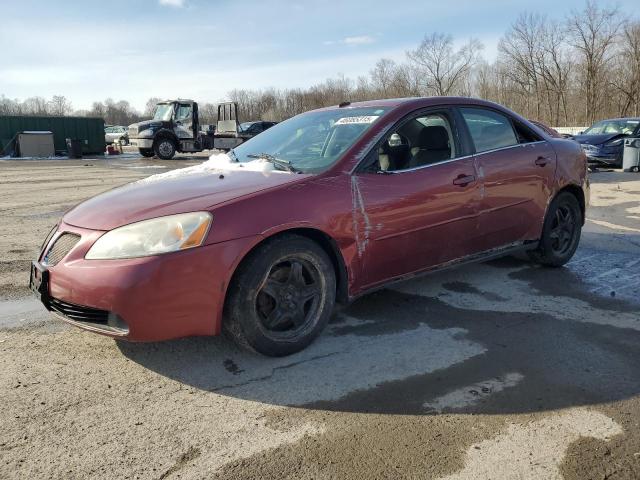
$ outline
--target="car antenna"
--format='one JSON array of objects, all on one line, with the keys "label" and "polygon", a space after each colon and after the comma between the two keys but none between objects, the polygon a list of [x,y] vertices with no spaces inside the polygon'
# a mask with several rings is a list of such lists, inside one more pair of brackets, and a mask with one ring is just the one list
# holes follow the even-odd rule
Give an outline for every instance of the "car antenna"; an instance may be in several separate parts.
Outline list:
[{"label": "car antenna", "polygon": [[341,102],[339,105],[338,104],[339,108],[343,108],[348,106],[352,103],[349,101],[345,101]]}]

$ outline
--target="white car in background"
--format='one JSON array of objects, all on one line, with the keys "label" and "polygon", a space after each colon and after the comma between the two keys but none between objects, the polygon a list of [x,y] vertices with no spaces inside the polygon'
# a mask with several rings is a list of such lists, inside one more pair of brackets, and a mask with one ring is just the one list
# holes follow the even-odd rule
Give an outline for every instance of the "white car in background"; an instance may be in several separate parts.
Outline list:
[{"label": "white car in background", "polygon": [[129,141],[128,128],[124,126],[105,126],[105,143],[109,145],[110,144],[119,142],[123,145],[128,145]]}]

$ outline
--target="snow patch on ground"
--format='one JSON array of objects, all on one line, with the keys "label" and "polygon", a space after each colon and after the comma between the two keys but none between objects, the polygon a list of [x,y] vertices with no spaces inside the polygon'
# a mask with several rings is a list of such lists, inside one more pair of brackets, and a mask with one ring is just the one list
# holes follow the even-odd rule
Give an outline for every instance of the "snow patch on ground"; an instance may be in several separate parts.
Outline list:
[{"label": "snow patch on ground", "polygon": [[[397,333],[378,335],[366,338],[356,335],[322,336],[308,348],[297,354],[288,357],[272,359],[245,356],[236,360],[238,367],[244,372],[240,375],[233,375],[225,371],[216,371],[209,365],[204,373],[212,384],[206,386],[212,391],[235,397],[258,400],[264,403],[283,405],[301,405],[313,402],[337,400],[355,391],[368,390],[384,383],[445,369],[486,352],[486,348],[480,344],[464,338],[465,330],[457,328],[441,330],[422,324],[415,329]],[[380,358],[394,359],[390,362],[379,362]],[[348,368],[336,368],[336,365],[348,365]]]},{"label": "snow patch on ground", "polygon": [[491,395],[515,386],[524,378],[522,374],[515,372],[506,374],[505,376],[487,380],[455,390],[424,404],[425,409],[439,413],[451,409],[457,409],[473,405],[481,402]]},{"label": "snow patch on ground", "polygon": [[[613,326],[620,328],[628,328],[640,331],[640,317],[635,313],[631,313],[597,309],[585,300],[559,295],[549,295],[539,291],[533,294],[529,282],[512,278],[508,274],[532,267],[524,263],[510,268],[496,268],[486,264],[475,264],[398,284],[392,289],[404,293],[434,298],[454,307],[477,311],[514,312],[527,312],[547,314],[559,319]],[[589,261],[583,265],[585,269],[579,269],[574,265],[582,259],[578,256],[566,266],[581,276],[588,284],[598,275],[602,274],[600,265],[593,269],[594,261]],[[458,292],[452,294],[443,289],[442,285],[448,282],[463,282],[481,289],[483,292]],[[634,286],[638,281],[637,277],[634,283],[628,283],[625,288]],[[495,301],[499,296],[501,301]]]},{"label": "snow patch on ground", "polygon": [[505,432],[495,438],[486,440],[473,445],[467,450],[465,466],[460,472],[442,478],[446,480],[501,479],[535,480],[540,479],[559,480],[563,478],[559,468],[569,445],[582,437],[592,437],[597,439],[606,440],[615,435],[623,433],[622,428],[615,421],[601,413],[581,408],[568,411],[526,424],[511,424]]}]

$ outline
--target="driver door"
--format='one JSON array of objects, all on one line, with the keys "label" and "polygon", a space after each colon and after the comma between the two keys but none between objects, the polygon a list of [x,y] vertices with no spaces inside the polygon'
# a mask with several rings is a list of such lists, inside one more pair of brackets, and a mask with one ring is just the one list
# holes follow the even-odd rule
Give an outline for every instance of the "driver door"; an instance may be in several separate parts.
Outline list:
[{"label": "driver door", "polygon": [[364,288],[372,287],[389,280],[440,265],[476,252],[480,190],[474,159],[462,150],[453,115],[447,110],[437,110],[411,116],[385,138],[379,148],[372,152],[373,160],[369,159],[370,166],[352,176],[352,189],[357,247],[362,261]]},{"label": "driver door", "polygon": [[194,138],[193,123],[193,115],[192,106],[189,104],[179,104],[175,113],[175,122],[174,132],[179,139],[190,139]]}]

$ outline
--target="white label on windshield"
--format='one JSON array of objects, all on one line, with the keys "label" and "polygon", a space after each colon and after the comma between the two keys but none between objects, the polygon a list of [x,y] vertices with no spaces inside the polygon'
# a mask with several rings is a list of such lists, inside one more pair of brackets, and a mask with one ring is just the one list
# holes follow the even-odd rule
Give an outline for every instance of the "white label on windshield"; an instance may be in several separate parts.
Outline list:
[{"label": "white label on windshield", "polygon": [[355,116],[351,117],[343,117],[336,121],[334,125],[358,124],[371,124],[380,117],[378,116]]}]

